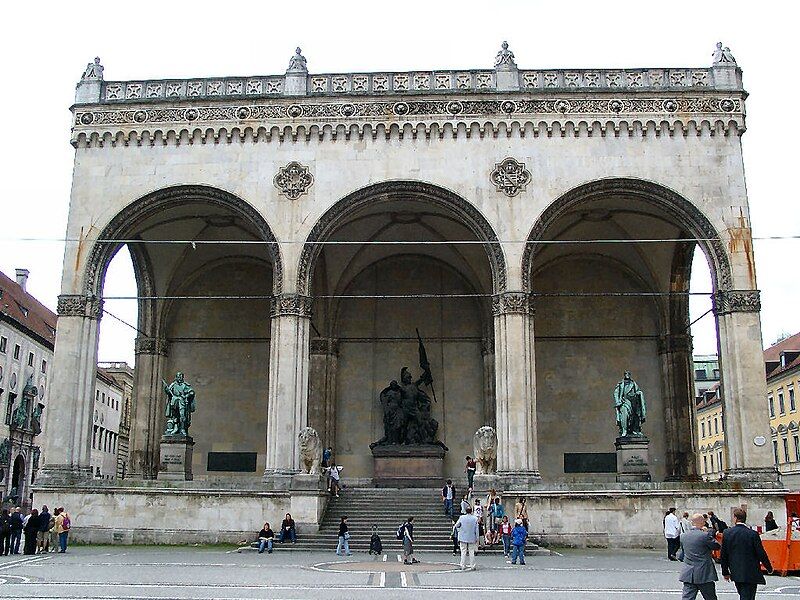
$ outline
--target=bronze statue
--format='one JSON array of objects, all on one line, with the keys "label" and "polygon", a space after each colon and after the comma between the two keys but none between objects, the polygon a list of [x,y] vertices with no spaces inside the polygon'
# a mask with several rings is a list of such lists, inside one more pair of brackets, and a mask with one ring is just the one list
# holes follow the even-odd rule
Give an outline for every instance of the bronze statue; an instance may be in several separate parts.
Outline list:
[{"label": "bronze statue", "polygon": [[170,385],[162,379],[163,384],[167,399],[165,414],[167,418],[164,436],[172,437],[177,436],[188,436],[188,430],[191,424],[191,413],[196,411],[195,393],[191,385],[185,382],[183,372],[177,372],[175,379]]},{"label": "bronze statue", "polygon": [[644,395],[636,382],[632,379],[630,371],[625,371],[623,380],[618,383],[613,393],[616,413],[616,420],[619,431],[619,437],[644,437],[642,430],[642,425],[646,420],[646,407]]}]

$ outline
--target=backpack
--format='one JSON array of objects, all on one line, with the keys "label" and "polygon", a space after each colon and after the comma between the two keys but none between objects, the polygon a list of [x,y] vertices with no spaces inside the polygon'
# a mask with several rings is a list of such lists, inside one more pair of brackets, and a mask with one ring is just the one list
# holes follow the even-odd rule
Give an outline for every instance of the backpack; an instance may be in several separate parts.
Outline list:
[{"label": "backpack", "polygon": [[68,516],[64,516],[62,523],[62,528],[65,532],[69,530],[71,526],[71,522]]},{"label": "backpack", "polygon": [[718,520],[717,525],[717,530],[720,534],[721,533],[727,529],[729,527],[727,523],[721,520]]},{"label": "backpack", "polygon": [[399,540],[403,540],[404,536],[406,523],[404,521],[404,523],[400,525],[396,533],[396,538]]}]

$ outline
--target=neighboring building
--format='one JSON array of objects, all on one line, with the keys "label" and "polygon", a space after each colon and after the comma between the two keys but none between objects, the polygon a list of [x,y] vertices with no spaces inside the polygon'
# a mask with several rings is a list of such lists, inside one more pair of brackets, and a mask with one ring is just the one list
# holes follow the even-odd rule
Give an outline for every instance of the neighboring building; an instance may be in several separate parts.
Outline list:
[{"label": "neighboring building", "polygon": [[134,370],[125,362],[102,362],[97,365],[111,376],[122,389],[122,406],[120,415],[117,450],[117,468],[116,475],[118,479],[125,479],[129,452],[131,408],[133,392]]},{"label": "neighboring building", "polygon": [[92,441],[92,449],[90,463],[95,479],[117,479],[117,455],[119,444],[120,415],[123,409],[123,388],[109,372],[98,366],[95,390]]},{"label": "neighboring building", "polygon": [[696,429],[698,442],[697,446],[698,468],[699,475],[706,480],[714,480],[722,478],[727,465],[724,445],[725,439],[724,430],[723,407],[720,383],[716,382],[708,389],[704,390],[695,400]]},{"label": "neighboring building", "polygon": [[765,350],[764,356],[767,384],[767,405],[769,413],[772,437],[772,452],[784,483],[788,486],[800,486],[800,416],[798,412],[798,393],[800,393],[800,333],[796,333]]},{"label": "neighboring building", "polygon": [[43,412],[46,408],[56,328],[57,316],[27,292],[26,287],[29,271],[25,269],[16,269],[16,282],[0,272],[0,408],[3,420],[0,426],[0,493],[2,500],[26,506],[30,504],[30,485],[34,480],[40,464]]},{"label": "neighboring building", "polygon": [[720,382],[720,373],[718,355],[696,355],[693,357],[694,369],[695,395],[696,399]]}]

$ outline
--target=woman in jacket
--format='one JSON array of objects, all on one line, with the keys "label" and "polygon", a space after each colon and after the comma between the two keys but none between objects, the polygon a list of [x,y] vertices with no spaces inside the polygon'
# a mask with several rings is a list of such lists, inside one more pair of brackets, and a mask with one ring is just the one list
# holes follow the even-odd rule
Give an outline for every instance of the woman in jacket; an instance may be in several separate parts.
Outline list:
[{"label": "woman in jacket", "polygon": [[272,531],[269,523],[265,522],[261,530],[258,535],[258,539],[259,543],[258,552],[263,553],[265,547],[270,555],[273,550],[274,536],[274,532]]},{"label": "woman in jacket", "polygon": [[0,517],[0,554],[5,556],[10,554],[11,548],[11,520],[8,509],[3,508]]},{"label": "woman in jacket", "polygon": [[295,523],[290,513],[286,513],[285,517],[281,524],[281,528],[279,536],[279,540],[282,544],[287,538],[291,540],[292,544],[296,542],[296,532]]},{"label": "woman in jacket", "polygon": [[336,552],[337,556],[342,556],[342,549],[347,556],[351,556],[352,554],[349,547],[349,540],[350,536],[347,521],[347,516],[342,516],[339,528],[338,537],[338,542]]},{"label": "woman in jacket", "polygon": [[41,525],[39,514],[37,509],[33,509],[28,517],[23,529],[25,537],[23,553],[27,555],[36,554],[37,535]]}]

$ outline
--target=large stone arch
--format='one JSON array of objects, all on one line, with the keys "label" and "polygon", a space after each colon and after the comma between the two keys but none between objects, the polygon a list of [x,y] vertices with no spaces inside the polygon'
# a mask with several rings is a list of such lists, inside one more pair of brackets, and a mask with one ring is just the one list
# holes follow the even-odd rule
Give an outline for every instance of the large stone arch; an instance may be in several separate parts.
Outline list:
[{"label": "large stone arch", "polygon": [[316,223],[307,237],[299,261],[296,289],[298,294],[310,294],[315,260],[322,247],[316,243],[324,240],[334,231],[343,217],[366,204],[397,199],[409,199],[432,203],[444,207],[460,217],[461,221],[473,232],[478,239],[487,242],[485,248],[491,271],[493,293],[500,293],[506,290],[506,263],[504,253],[493,227],[475,206],[454,192],[433,184],[423,182],[402,180],[382,182],[355,191],[341,199],[324,213]]},{"label": "large stone arch", "polygon": [[[172,203],[183,200],[198,200],[226,208],[238,214],[255,227],[263,241],[267,242],[269,253],[273,263],[273,294],[280,294],[282,290],[283,266],[278,242],[266,220],[252,205],[232,193],[213,187],[201,185],[180,185],[153,191],[131,203],[113,217],[101,232],[93,246],[86,262],[83,283],[83,292],[86,297],[101,297],[105,270],[116,252],[122,244],[126,231],[130,230],[132,224],[164,209]],[[142,292],[152,291],[152,281],[148,279],[148,274],[151,270],[147,267],[146,257],[132,249],[131,253],[137,278],[137,285]]]},{"label": "large stone arch", "polygon": [[593,181],[579,186],[570,190],[551,203],[542,213],[533,226],[528,236],[522,260],[522,280],[523,290],[530,292],[531,270],[537,249],[536,244],[548,229],[558,218],[578,204],[594,197],[612,194],[631,196],[656,206],[665,212],[697,238],[709,262],[715,292],[732,289],[732,271],[729,258],[720,238],[719,233],[709,220],[695,205],[678,193],[660,184],[640,179],[628,178],[610,178]]}]

